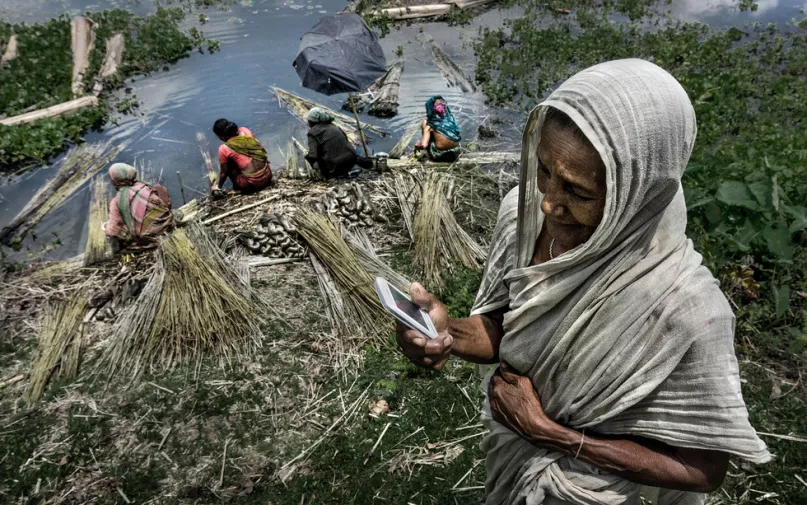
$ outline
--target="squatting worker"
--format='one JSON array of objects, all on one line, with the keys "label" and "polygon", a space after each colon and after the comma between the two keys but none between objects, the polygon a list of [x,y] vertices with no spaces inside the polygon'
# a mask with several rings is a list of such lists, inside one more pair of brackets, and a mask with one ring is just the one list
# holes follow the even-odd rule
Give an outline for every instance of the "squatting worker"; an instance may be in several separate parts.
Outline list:
[{"label": "squatting worker", "polygon": [[422,138],[415,146],[415,150],[426,149],[430,160],[438,162],[456,162],[461,153],[461,131],[446,101],[441,96],[437,95],[430,98],[425,105],[427,118],[421,122]]},{"label": "squatting worker", "polygon": [[132,249],[147,249],[155,246],[158,237],[174,227],[175,223],[171,208],[171,202],[165,187],[157,184],[151,186],[137,180],[137,170],[133,166],[123,163],[114,163],[108,170],[110,180],[117,191],[116,196],[109,203],[109,220],[104,225],[105,235],[118,241],[118,247]]},{"label": "squatting worker", "polygon": [[213,131],[224,144],[219,147],[219,161],[221,169],[219,177],[219,184],[213,187],[212,190],[219,190],[228,177],[232,180],[234,190],[246,194],[254,193],[262,190],[271,185],[272,181],[272,173],[266,150],[254,136],[252,132],[246,127],[241,127],[226,119],[219,119],[214,123]]},{"label": "squatting worker", "polygon": [[354,169],[358,164],[365,168],[370,168],[371,162],[366,158],[358,157],[353,147],[342,129],[333,123],[334,117],[327,111],[319,107],[314,107],[309,112],[306,118],[310,128],[307,135],[309,151],[304,158],[314,167],[318,169],[324,178],[344,177],[358,173],[361,169]]},{"label": "squatting worker", "polygon": [[639,504],[641,486],[661,504],[704,504],[705,494],[721,486],[731,454],[757,464],[770,460],[770,454],[749,423],[733,348],[734,317],[716,282],[685,235],[686,209],[680,181],[697,136],[694,110],[683,88],[670,74],[650,62],[634,59],[608,62],[586,69],[569,79],[533,111],[524,130],[520,184],[502,202],[482,283],[470,318],[449,319],[445,306],[416,284],[411,289],[412,298],[431,315],[440,337],[429,342],[419,332],[398,327],[398,343],[411,360],[439,371],[452,354],[475,363],[500,363],[482,382],[486,397],[481,418],[488,432],[481,445],[486,454],[486,504]]}]

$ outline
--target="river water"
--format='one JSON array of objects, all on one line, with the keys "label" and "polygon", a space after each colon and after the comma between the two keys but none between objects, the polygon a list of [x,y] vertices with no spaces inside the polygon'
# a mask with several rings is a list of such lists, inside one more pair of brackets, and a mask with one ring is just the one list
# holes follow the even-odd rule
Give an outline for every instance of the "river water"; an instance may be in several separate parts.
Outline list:
[{"label": "river water", "polygon": [[[214,156],[219,143],[210,130],[216,118],[225,117],[251,129],[267,149],[274,170],[282,169],[284,160],[278,148],[285,150],[292,135],[305,143],[306,126],[279,104],[268,88],[274,85],[339,110],[345,95],[327,97],[303,88],[291,64],[297,53],[300,38],[323,15],[341,11],[347,4],[342,0],[242,0],[227,11],[211,8],[204,11],[210,20],[201,27],[207,37],[221,41],[221,50],[213,55],[194,53],[164,71],[133,79],[128,85],[141,103],[140,113],[119,118],[116,124],[109,123],[102,132],[88,133],[87,141],[110,140],[128,145],[115,161],[151,166],[169,191],[175,206],[181,205],[181,195],[176,173],[181,173],[187,199],[205,195],[207,186],[202,159],[196,140],[196,132],[205,132]],[[523,116],[519,113],[488,110],[480,93],[465,93],[447,86],[438,69],[431,62],[430,50],[418,40],[430,34],[461,67],[472,72],[474,56],[470,43],[481,26],[499,27],[506,17],[518,16],[518,9],[486,11],[467,27],[450,27],[441,23],[422,23],[395,29],[380,41],[389,62],[395,59],[395,50],[403,45],[405,66],[401,81],[399,115],[387,120],[362,115],[362,119],[390,131],[389,138],[370,135],[371,151],[389,151],[407,125],[422,118],[427,97],[439,93],[446,98],[462,126],[464,139],[473,139],[480,121],[492,114],[509,116],[517,124]],[[86,241],[89,192],[85,187],[37,227],[35,237],[26,238],[24,249],[11,257],[20,260],[33,256],[57,236],[62,245],[43,256],[49,259],[67,258],[82,252]],[[736,0],[674,0],[670,7],[676,17],[722,26],[754,21],[782,23],[803,16],[798,10],[807,7],[807,0],[761,0],[755,13],[741,13],[736,10]],[[38,22],[54,16],[119,7],[144,15],[153,10],[152,0],[0,0],[0,17],[13,22]],[[7,224],[54,172],[53,164],[0,184],[0,227]],[[506,149],[518,149],[518,135],[515,127],[504,139]],[[188,25],[195,24],[194,16],[188,16]]]}]

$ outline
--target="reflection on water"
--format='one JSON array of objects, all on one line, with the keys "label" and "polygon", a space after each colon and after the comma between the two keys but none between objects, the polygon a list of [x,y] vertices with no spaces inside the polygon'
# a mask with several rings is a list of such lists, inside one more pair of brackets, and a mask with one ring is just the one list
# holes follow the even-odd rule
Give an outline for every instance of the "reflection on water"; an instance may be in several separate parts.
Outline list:
[{"label": "reflection on water", "polygon": [[[141,115],[123,117],[117,125],[109,124],[103,132],[87,134],[88,141],[111,139],[116,142],[128,141],[128,147],[116,158],[119,162],[152,164],[159,171],[175,205],[182,204],[176,173],[180,171],[188,198],[203,195],[207,189],[202,159],[195,137],[198,131],[204,131],[214,153],[220,143],[210,130],[216,118],[225,117],[250,128],[267,148],[273,168],[277,171],[284,164],[280,149],[285,150],[292,135],[305,143],[306,126],[278,105],[268,86],[278,86],[338,110],[345,96],[326,97],[303,88],[291,64],[297,52],[300,37],[325,13],[339,12],[346,5],[343,0],[240,0],[228,13],[214,8],[204,12],[211,18],[202,28],[207,36],[221,41],[221,51],[211,56],[195,53],[164,72],[137,78],[128,85],[142,103]],[[451,27],[436,23],[413,24],[394,31],[380,42],[390,62],[399,46],[404,47],[405,69],[401,79],[399,116],[389,120],[363,115],[362,119],[391,131],[389,138],[370,137],[372,151],[389,151],[407,125],[424,117],[423,103],[433,94],[440,94],[449,102],[467,140],[474,138],[478,124],[495,111],[487,110],[482,94],[465,94],[448,86],[431,61],[430,51],[419,40],[430,34],[454,60],[468,70],[473,69],[473,52],[469,45],[481,26],[500,26],[505,17],[518,15],[518,10],[486,12],[467,27]],[[756,21],[786,21],[797,14],[805,0],[761,0],[757,13],[738,13],[735,0],[681,0],[669,6],[676,17],[720,25]],[[34,251],[52,241],[56,230],[63,244],[51,257],[69,257],[84,249],[89,191],[85,188],[37,227],[38,239],[26,241]],[[121,7],[143,14],[154,8],[150,1],[118,0],[91,2],[84,0],[0,0],[0,16],[14,22],[35,22],[63,13]],[[0,227],[9,221],[54,171],[42,168],[0,187]],[[517,149],[519,135],[514,131],[503,139],[500,149]],[[522,113],[504,114],[521,122]]]}]

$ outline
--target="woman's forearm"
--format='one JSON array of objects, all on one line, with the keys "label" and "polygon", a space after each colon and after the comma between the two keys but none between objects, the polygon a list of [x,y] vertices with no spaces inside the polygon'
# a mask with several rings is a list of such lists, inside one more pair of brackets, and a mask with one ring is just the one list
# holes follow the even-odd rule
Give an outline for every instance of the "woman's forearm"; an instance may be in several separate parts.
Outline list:
[{"label": "woman's forearm", "polygon": [[728,465],[728,454],[714,451],[678,448],[653,440],[635,437],[613,437],[581,432],[554,423],[554,427],[532,441],[538,445],[551,448],[613,473],[627,480],[645,485],[687,491],[710,492],[716,489],[722,484]]},{"label": "woman's forearm", "polygon": [[226,163],[222,163],[221,165],[220,163],[220,171],[218,180],[218,184],[219,188],[222,188],[227,179],[229,171],[228,166]]},{"label": "woman's forearm", "polygon": [[451,351],[453,355],[470,362],[482,364],[490,364],[499,362],[499,347],[504,331],[502,325],[503,313],[492,313],[481,315],[476,315],[465,318],[449,318],[449,334],[454,338]]}]

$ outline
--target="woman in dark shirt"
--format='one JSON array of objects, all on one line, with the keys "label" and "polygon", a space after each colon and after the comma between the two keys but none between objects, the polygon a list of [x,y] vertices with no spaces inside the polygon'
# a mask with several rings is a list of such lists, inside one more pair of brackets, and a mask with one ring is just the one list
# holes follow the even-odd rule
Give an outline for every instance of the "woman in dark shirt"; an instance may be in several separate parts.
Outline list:
[{"label": "woman in dark shirt", "polygon": [[316,107],[310,110],[306,118],[310,127],[308,134],[309,153],[304,157],[309,163],[320,171],[323,177],[330,178],[348,175],[349,171],[357,164],[357,156],[345,133],[339,127],[333,123],[334,117],[322,108]]}]

